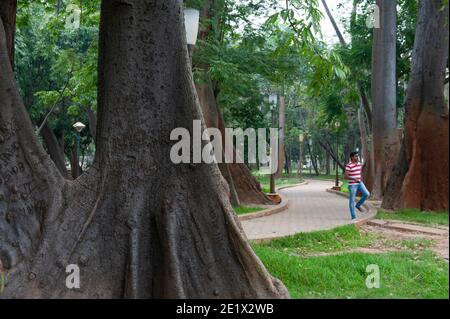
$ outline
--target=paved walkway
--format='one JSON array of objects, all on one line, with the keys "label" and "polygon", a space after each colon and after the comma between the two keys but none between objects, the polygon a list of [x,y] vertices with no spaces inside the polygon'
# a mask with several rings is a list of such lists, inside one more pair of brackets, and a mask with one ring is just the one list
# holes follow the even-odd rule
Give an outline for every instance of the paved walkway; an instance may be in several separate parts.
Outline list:
[{"label": "paved walkway", "polygon": [[334,185],[334,182],[330,181],[308,180],[309,184],[287,189],[279,191],[289,199],[289,207],[286,211],[269,216],[254,219],[241,222],[249,240],[266,239],[291,235],[301,232],[305,232],[330,229],[339,226],[352,223],[348,209],[348,199],[325,191]]}]

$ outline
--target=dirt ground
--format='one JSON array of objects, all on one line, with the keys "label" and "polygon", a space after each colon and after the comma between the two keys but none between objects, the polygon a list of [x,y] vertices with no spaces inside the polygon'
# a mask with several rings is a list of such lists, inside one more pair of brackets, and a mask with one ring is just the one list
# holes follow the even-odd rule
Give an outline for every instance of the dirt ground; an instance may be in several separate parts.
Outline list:
[{"label": "dirt ground", "polygon": [[[424,239],[432,241],[431,246],[425,245],[421,246],[421,244],[415,245],[414,249],[423,249],[428,248],[435,252],[439,256],[449,261],[449,238],[448,234],[443,236],[401,231],[400,230],[390,229],[376,226],[364,225],[360,228],[362,232],[375,234],[378,238],[373,246],[368,248],[376,251],[383,252],[407,250],[407,248],[401,242],[420,239]],[[441,229],[446,229],[448,232],[448,227],[438,227]]]},{"label": "dirt ground", "polygon": [[[408,232],[376,226],[366,225],[360,226],[360,231],[368,234],[375,235],[376,238],[370,246],[366,247],[361,247],[338,252],[328,253],[318,253],[303,255],[303,257],[310,256],[324,256],[335,255],[354,252],[375,254],[380,253],[407,251],[418,251],[426,249],[430,249],[447,261],[449,260],[449,244],[448,227],[440,227],[438,228],[447,230],[447,235],[442,236],[436,235],[431,235],[422,233]],[[421,239],[427,240],[426,242],[418,241]],[[415,240],[417,240],[414,244],[410,242]]]}]

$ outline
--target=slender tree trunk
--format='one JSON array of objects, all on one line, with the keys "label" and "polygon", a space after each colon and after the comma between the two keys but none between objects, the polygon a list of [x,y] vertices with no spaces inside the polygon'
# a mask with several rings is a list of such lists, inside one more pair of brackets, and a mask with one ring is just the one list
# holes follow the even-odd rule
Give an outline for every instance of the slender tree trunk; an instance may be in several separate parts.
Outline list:
[{"label": "slender tree trunk", "polygon": [[63,177],[68,178],[69,176],[65,165],[64,154],[61,150],[60,145],[55,134],[46,121],[41,131],[41,134],[47,147],[48,153]]},{"label": "slender tree trunk", "polygon": [[[339,161],[339,160],[336,154],[328,141],[326,141],[326,143],[319,141],[319,145],[333,158],[334,162],[338,164],[338,165],[341,169],[345,169],[345,165]],[[335,165],[334,168],[335,170]]]},{"label": "slender tree trunk", "polygon": [[379,200],[383,197],[387,182],[398,155],[400,145],[397,132],[396,103],[396,32],[397,28],[396,9],[397,0],[377,0],[377,4],[380,9],[381,27],[374,29],[372,80],[373,122],[373,146],[375,174],[372,187],[372,197]]},{"label": "slender tree trunk", "polygon": [[331,173],[330,159],[331,157],[329,153],[325,151],[325,167],[326,171],[325,173],[326,175],[330,175]]},{"label": "slender tree trunk", "polygon": [[285,142],[284,144],[285,136],[285,118],[286,120],[285,113],[286,109],[284,91],[284,87],[283,87],[280,94],[278,95],[279,117],[279,141],[278,164],[278,168],[277,175],[275,175],[279,178],[283,176],[283,170],[285,158]]},{"label": "slender tree trunk", "polygon": [[303,178],[303,142],[300,141],[299,146],[299,158],[297,174],[299,178]]},{"label": "slender tree trunk", "polygon": [[389,209],[408,208],[414,208],[424,210],[449,210],[449,113],[444,96],[444,84],[445,72],[448,61],[449,38],[448,31],[448,6],[443,9],[443,0],[421,0],[419,4],[419,13],[412,62],[412,66],[405,107],[405,131],[400,156],[390,179],[382,206]]},{"label": "slender tree trunk", "polygon": [[345,45],[345,41],[346,42],[337,24],[328,6],[326,0],[322,0],[322,3],[328,16],[339,39],[341,44]]},{"label": "slender tree trunk", "polygon": [[92,109],[88,108],[87,108],[86,112],[88,120],[89,126],[89,131],[94,141],[95,144],[96,142],[96,138],[97,120],[97,115]]},{"label": "slender tree trunk", "polygon": [[[9,157],[0,167],[3,187],[7,201],[3,203],[9,218],[0,220],[1,263],[7,272],[8,284],[1,297],[10,298],[266,298],[288,297],[287,291],[280,282],[272,278],[252,250],[226,195],[217,165],[193,164],[175,165],[170,159],[170,134],[174,128],[183,127],[192,130],[192,120],[202,118],[188,62],[181,1],[110,0],[102,2],[99,53],[99,87],[97,151],[93,165],[75,181],[65,181],[35,138],[29,118],[18,94],[6,49],[4,29],[0,22],[0,158]],[[66,268],[70,263],[80,266],[81,288],[70,290],[65,286]]]},{"label": "slender tree trunk", "polygon": [[70,151],[70,159],[71,173],[72,179],[77,179],[83,172],[83,170],[81,166],[80,165],[79,159],[77,156],[76,143]]},{"label": "slender tree trunk", "polygon": [[14,62],[15,40],[16,13],[17,7],[17,0],[0,0],[0,18],[2,19],[5,31],[6,37],[6,48],[11,64],[14,70]]},{"label": "slender tree trunk", "polygon": [[361,136],[361,144],[362,148],[361,151],[364,162],[362,173],[363,180],[367,187],[370,192],[372,188],[373,178],[371,170],[370,149],[370,144],[368,138],[368,133],[366,122],[364,116],[364,109],[362,104],[358,111],[358,119],[359,129],[361,133],[360,138]]},{"label": "slender tree trunk", "polygon": [[317,176],[320,175],[320,172],[319,172],[315,156],[313,155],[311,146],[307,142],[307,146],[311,161],[311,163],[314,169],[315,173]]}]

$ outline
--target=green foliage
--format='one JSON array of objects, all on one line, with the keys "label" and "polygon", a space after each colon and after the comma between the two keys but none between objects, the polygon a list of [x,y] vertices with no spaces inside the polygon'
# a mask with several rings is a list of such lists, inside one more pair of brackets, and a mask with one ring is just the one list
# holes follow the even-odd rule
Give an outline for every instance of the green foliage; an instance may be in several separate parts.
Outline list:
[{"label": "green foliage", "polygon": [[[85,114],[86,109],[96,110],[97,90],[97,67],[98,45],[99,0],[87,2],[76,0],[61,2],[58,11],[56,1],[20,2],[17,17],[16,56],[16,71],[18,84],[26,107],[29,111],[32,122],[38,127],[49,112],[53,109],[49,121],[50,127],[54,130],[56,135],[64,135],[66,147],[69,152],[75,140],[72,124],[77,121],[81,121],[87,124],[88,120]],[[73,25],[67,24],[67,20],[71,14],[71,7],[75,5],[82,9],[83,14],[78,28],[74,28]],[[85,130],[82,134],[82,152],[92,141],[89,130]]]}]

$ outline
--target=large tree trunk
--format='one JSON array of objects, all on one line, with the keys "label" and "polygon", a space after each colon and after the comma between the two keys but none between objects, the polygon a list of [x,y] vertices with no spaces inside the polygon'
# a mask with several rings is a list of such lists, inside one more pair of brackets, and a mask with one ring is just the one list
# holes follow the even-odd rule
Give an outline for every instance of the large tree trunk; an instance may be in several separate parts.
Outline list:
[{"label": "large tree trunk", "polygon": [[[217,165],[195,164],[174,165],[170,159],[170,132],[177,127],[192,129],[192,120],[202,118],[189,66],[183,22],[181,1],[173,0],[111,0],[102,2],[99,54],[99,87],[97,151],[92,167],[75,181],[65,181],[37,141],[28,116],[18,94],[6,49],[5,35],[2,22],[0,26],[0,149],[3,200],[2,205],[7,218],[0,218],[0,257],[9,282],[1,297],[6,298],[53,298],[259,298],[288,297],[287,291],[281,283],[270,276],[249,245],[225,193],[225,186]],[[81,288],[70,290],[65,284],[67,264],[77,264],[81,271]]]},{"label": "large tree trunk", "polygon": [[377,0],[376,4],[380,7],[381,28],[374,28],[372,79],[373,121],[372,125],[373,129],[373,146],[375,174],[372,187],[372,197],[379,200],[383,197],[387,182],[398,156],[400,145],[397,132],[396,99],[396,33],[397,27],[396,8],[397,0]]},{"label": "large tree trunk", "polygon": [[0,19],[2,19],[5,31],[6,37],[6,48],[10,61],[11,65],[14,70],[14,66],[15,32],[16,20],[17,0],[0,0]]},{"label": "large tree trunk", "polygon": [[448,21],[448,6],[442,10],[443,2],[439,0],[421,0],[420,5],[415,40],[411,73],[406,99],[405,130],[401,151],[398,162],[390,179],[383,203],[383,207],[388,209],[413,208],[424,210],[449,210],[449,120],[448,108],[445,102],[444,93],[444,80],[448,56],[449,42],[447,25]]}]

